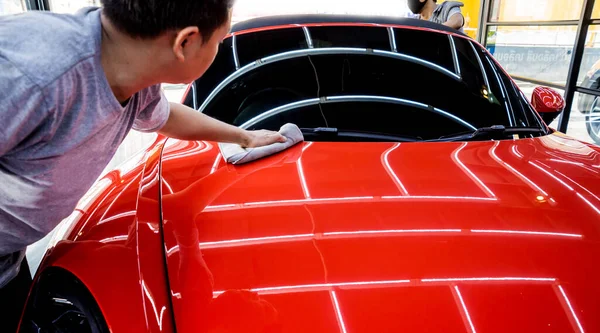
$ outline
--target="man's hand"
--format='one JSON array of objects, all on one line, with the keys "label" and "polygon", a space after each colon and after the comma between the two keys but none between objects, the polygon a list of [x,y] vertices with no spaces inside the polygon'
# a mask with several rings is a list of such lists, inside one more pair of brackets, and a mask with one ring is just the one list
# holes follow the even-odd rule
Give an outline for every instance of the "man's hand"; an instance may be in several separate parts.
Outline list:
[{"label": "man's hand", "polygon": [[255,131],[247,131],[212,118],[188,107],[177,103],[170,103],[170,113],[168,121],[159,131],[162,134],[174,138],[184,140],[203,140],[220,142],[225,143],[235,143],[247,148],[259,147],[278,142],[286,142],[285,138],[277,132],[263,130]]},{"label": "man's hand", "polygon": [[245,141],[242,145],[245,148],[251,148],[264,146],[279,142],[282,143],[286,141],[286,138],[279,133],[271,131],[263,130],[259,130],[257,131],[246,131],[247,137]]}]

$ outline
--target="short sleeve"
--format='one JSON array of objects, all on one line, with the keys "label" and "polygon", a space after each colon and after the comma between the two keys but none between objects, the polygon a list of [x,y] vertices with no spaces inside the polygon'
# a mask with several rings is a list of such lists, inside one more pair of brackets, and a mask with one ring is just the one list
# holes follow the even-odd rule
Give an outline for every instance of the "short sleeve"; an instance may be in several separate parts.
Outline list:
[{"label": "short sleeve", "polygon": [[140,104],[142,108],[137,115],[132,128],[141,132],[155,132],[161,129],[166,123],[169,117],[170,111],[169,103],[159,84],[145,89],[141,95]]},{"label": "short sleeve", "polygon": [[0,57],[0,156],[4,156],[22,148],[33,145],[40,135],[33,135],[45,122],[49,117],[51,110],[47,109],[43,93],[40,88],[36,85],[25,75],[15,67],[7,60]]},{"label": "short sleeve", "polygon": [[[448,16],[448,20],[453,16],[457,14],[463,15],[460,9],[460,7],[453,7],[449,12]],[[463,21],[462,25],[464,26],[465,20],[464,22],[464,18],[463,17]]]}]

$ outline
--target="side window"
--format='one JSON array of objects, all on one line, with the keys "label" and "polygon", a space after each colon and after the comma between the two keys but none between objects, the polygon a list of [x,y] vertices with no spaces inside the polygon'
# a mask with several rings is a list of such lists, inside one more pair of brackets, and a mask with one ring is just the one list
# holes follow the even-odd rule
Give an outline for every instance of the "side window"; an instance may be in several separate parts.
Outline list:
[{"label": "side window", "polygon": [[328,27],[312,27],[308,28],[315,48],[340,47],[346,47],[369,48],[381,50],[391,50],[387,29],[378,27],[344,26],[330,26]]},{"label": "side window", "polygon": [[454,72],[454,64],[449,40],[447,34],[433,33],[425,31],[405,29],[394,29],[397,51],[409,55],[434,63],[447,69]]},{"label": "side window", "polygon": [[539,119],[526,97],[522,93],[515,85],[508,75],[498,66],[487,52],[480,50],[480,55],[490,78],[490,85],[493,86],[492,82],[496,82],[500,84],[502,89],[504,90],[507,108],[510,108],[511,113],[515,121],[515,126],[526,127],[532,126],[534,127],[541,126]]},{"label": "side window", "polygon": [[287,29],[280,29],[244,34],[236,36],[236,42],[238,57],[240,62],[240,66],[243,66],[262,58],[284,52],[308,48],[304,31],[300,28],[291,28]]}]

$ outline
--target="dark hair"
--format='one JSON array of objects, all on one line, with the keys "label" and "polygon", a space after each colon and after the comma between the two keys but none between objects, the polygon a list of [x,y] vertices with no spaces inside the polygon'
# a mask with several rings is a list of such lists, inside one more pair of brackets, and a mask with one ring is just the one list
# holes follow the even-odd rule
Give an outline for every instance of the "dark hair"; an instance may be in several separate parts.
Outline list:
[{"label": "dark hair", "polygon": [[201,34],[205,40],[211,38],[214,31],[226,23],[231,8],[234,0],[101,0],[103,7],[103,12],[110,21],[119,29],[133,37],[148,38],[156,37],[169,30],[180,29],[190,26],[197,26]]}]

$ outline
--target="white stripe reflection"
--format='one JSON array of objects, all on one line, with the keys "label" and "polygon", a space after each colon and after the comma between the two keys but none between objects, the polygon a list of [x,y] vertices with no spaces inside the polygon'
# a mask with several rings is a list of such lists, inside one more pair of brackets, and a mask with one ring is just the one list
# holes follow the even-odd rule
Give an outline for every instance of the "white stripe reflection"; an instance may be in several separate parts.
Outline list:
[{"label": "white stripe reflection", "polygon": [[459,166],[464,172],[466,172],[469,177],[476,182],[481,189],[490,197],[492,198],[496,198],[496,196],[483,182],[480,178],[479,178],[468,168],[466,166],[460,159],[458,155],[462,150],[466,147],[467,143],[463,143],[460,148],[457,149],[453,154],[453,159]]},{"label": "white stripe reflection", "polygon": [[341,333],[347,333],[344,320],[341,311],[338,299],[335,291],[331,291],[330,293],[332,300],[337,319],[339,324]]},{"label": "white stripe reflection", "polygon": [[404,196],[409,196],[408,192],[403,184],[395,172],[392,168],[389,162],[389,155],[395,150],[399,148],[401,144],[397,143],[391,148],[384,152],[384,153],[382,157],[382,163],[388,174],[392,179],[400,191]]},{"label": "white stripe reflection", "polygon": [[558,285],[558,290],[559,288],[560,293],[569,309],[571,315],[574,320],[575,321],[580,333],[584,333],[584,331],[578,317],[575,312],[570,301],[561,285]]},{"label": "white stripe reflection", "polygon": [[[334,232],[327,232],[320,234],[315,234],[311,233],[290,235],[273,236],[238,239],[207,242],[198,243],[201,249],[212,249],[260,245],[280,243],[285,243],[316,240],[341,239],[366,238],[371,238],[375,236],[388,237],[400,237],[425,236],[423,235],[435,236],[453,234],[460,236],[485,236],[489,235],[498,236],[527,236],[550,237],[558,237],[570,239],[582,239],[583,235],[579,234],[531,231],[505,230],[457,229],[393,229],[389,230],[340,231]],[[179,246],[174,246],[168,250],[167,254],[171,255],[178,250]]]},{"label": "white stripe reflection", "polygon": [[469,313],[459,289],[458,286],[454,286],[454,289],[458,297],[463,311],[469,324],[470,328],[472,333],[476,333],[476,331]]},{"label": "white stripe reflection", "polygon": [[[406,286],[418,286],[424,284],[430,284],[453,285],[457,283],[473,284],[478,283],[492,284],[496,283],[535,284],[542,283],[549,284],[554,283],[557,279],[551,278],[504,277],[477,277],[475,278],[450,278],[428,279],[408,279],[392,280],[347,282],[331,283],[308,284],[254,288],[248,290],[255,292],[261,295],[294,293],[341,290],[356,290],[382,288],[394,288]],[[218,296],[226,291],[216,291],[212,295]]]}]

